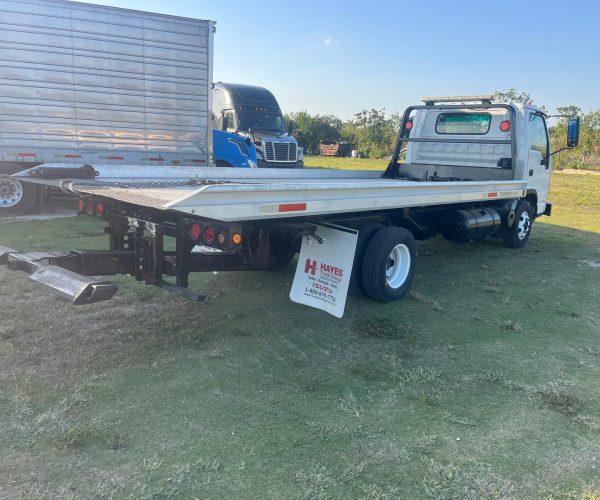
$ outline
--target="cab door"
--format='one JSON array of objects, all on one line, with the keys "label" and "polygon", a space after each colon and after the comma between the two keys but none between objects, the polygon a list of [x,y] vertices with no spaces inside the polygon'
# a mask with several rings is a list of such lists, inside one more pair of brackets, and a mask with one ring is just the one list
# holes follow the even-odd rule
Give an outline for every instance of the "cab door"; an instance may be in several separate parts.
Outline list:
[{"label": "cab door", "polygon": [[543,213],[547,202],[551,170],[550,143],[544,115],[538,112],[532,111],[529,114],[529,140],[528,163],[528,189],[536,191],[538,200],[537,207],[537,213]]}]

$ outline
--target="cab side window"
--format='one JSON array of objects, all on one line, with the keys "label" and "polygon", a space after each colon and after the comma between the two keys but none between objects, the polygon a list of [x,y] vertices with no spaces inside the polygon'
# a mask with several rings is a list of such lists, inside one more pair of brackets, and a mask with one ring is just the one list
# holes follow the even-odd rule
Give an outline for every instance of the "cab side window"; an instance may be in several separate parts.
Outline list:
[{"label": "cab side window", "polygon": [[219,130],[224,130],[223,125],[223,114],[224,100],[222,91],[216,88],[213,93],[212,113],[213,119],[213,127]]},{"label": "cab side window", "polygon": [[538,114],[531,114],[529,118],[530,145],[530,149],[541,153],[544,164],[549,151],[548,136],[544,118]]},{"label": "cab side window", "polygon": [[222,130],[236,131],[235,117],[233,111],[225,111],[222,115],[223,117]]}]

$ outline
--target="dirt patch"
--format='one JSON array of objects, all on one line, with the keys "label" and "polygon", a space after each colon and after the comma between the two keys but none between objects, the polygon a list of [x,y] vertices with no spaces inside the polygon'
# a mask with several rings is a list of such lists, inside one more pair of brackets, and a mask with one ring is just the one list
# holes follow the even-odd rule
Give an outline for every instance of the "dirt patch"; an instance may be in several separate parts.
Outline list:
[{"label": "dirt patch", "polygon": [[600,268],[600,260],[584,260],[583,259],[582,264],[595,268]]}]

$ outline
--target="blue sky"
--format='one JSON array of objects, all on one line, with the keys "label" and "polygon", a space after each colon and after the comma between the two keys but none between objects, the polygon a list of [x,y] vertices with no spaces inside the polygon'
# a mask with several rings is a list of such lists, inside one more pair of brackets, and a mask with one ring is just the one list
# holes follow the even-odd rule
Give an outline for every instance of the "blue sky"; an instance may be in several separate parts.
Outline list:
[{"label": "blue sky", "polygon": [[307,0],[300,2],[287,1],[179,0],[102,0],[89,2],[216,21],[214,80],[263,85],[275,94],[284,112],[306,110],[312,113],[335,114],[345,119],[362,109],[385,108],[387,112],[401,111],[424,95],[473,95],[512,87],[531,93],[537,105],[544,105],[554,113],[556,106],[574,104],[586,111],[600,108],[600,2],[586,1],[525,0],[485,1],[410,1]]}]

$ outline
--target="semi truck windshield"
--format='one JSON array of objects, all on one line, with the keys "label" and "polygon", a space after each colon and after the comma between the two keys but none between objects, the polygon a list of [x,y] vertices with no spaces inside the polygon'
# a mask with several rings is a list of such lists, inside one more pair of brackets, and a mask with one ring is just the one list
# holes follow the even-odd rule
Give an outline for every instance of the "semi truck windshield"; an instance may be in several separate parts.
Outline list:
[{"label": "semi truck windshield", "polygon": [[245,131],[251,129],[257,131],[269,131],[283,134],[285,132],[285,128],[283,118],[280,113],[252,111],[238,111],[238,128]]}]

